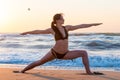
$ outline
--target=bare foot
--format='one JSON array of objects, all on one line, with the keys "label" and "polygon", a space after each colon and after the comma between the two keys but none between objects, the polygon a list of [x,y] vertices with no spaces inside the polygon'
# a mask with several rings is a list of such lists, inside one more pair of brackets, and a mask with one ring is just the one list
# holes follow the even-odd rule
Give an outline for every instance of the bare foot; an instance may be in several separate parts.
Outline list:
[{"label": "bare foot", "polygon": [[94,75],[94,73],[90,72],[86,73],[89,75]]},{"label": "bare foot", "polygon": [[25,73],[25,71],[20,71],[21,73]]},{"label": "bare foot", "polygon": [[26,73],[23,71],[12,71],[15,73]]},{"label": "bare foot", "polygon": [[90,72],[86,74],[90,75],[105,75],[103,73],[99,72]]}]

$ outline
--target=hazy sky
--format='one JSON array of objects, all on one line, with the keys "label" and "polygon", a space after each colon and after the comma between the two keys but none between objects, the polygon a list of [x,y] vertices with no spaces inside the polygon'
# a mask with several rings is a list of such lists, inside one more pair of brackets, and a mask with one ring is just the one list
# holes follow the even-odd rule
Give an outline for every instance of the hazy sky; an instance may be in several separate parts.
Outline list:
[{"label": "hazy sky", "polygon": [[[53,15],[57,13],[64,13],[65,23],[64,25],[76,25],[86,23],[94,23],[101,22],[104,24],[102,25],[89,28],[81,29],[74,31],[75,32],[120,32],[120,0],[0,0],[0,33],[10,32],[11,33],[18,32],[22,32],[32,30],[41,29],[45,29],[50,27]],[[30,11],[27,9],[30,8]]]}]

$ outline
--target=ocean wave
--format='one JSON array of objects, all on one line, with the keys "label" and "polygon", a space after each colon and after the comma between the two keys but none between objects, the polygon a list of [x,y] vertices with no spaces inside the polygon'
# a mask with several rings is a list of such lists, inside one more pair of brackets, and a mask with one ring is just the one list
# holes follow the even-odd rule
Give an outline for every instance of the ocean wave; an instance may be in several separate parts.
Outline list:
[{"label": "ocean wave", "polygon": [[27,46],[27,48],[32,49],[46,49],[51,48],[52,45],[34,45],[30,46],[31,45]]},{"label": "ocean wave", "polygon": [[73,43],[82,43],[82,41],[70,41]]},{"label": "ocean wave", "polygon": [[1,48],[15,48],[28,49],[47,49],[52,47],[52,45],[40,45],[42,44],[38,45],[26,45],[22,44],[24,45],[20,44],[16,44],[14,43],[12,44],[4,44],[0,45]]},{"label": "ocean wave", "polygon": [[[40,59],[45,55],[46,53],[47,52],[38,52],[22,51],[24,52],[14,50],[13,52],[9,51],[11,52],[1,53],[0,54],[0,63],[3,64],[28,64],[35,61]],[[120,54],[111,53],[109,50],[108,54],[109,53],[111,54],[105,55],[96,55],[98,54],[94,55],[90,55],[89,58],[90,66],[93,67],[120,67]],[[82,62],[82,58],[75,58],[77,59],[69,60],[61,60],[57,59],[56,61],[56,59],[45,64],[43,65],[48,66],[63,66],[78,67],[82,67],[84,66]],[[44,55],[43,53],[44,53],[45,53]]]},{"label": "ocean wave", "polygon": [[0,41],[4,41],[6,39],[4,38],[0,38]]},{"label": "ocean wave", "polygon": [[[89,58],[89,62],[91,67],[120,67],[120,55],[119,57],[109,56],[90,56]],[[83,62],[82,64],[82,59],[80,58],[76,58],[78,59],[70,60],[53,60],[53,61],[46,64],[44,65],[57,66],[66,66],[79,67],[84,67]]]},{"label": "ocean wave", "polygon": [[91,48],[100,49],[111,48],[116,49],[114,48],[119,49],[120,49],[120,43],[115,43],[104,41],[94,40],[96,41],[92,41],[85,44],[85,46],[89,47],[87,48]]},{"label": "ocean wave", "polygon": [[94,56],[90,57],[90,66],[93,67],[120,67],[120,56],[116,56],[110,55],[112,56]]},{"label": "ocean wave", "polygon": [[5,48],[22,48],[24,45],[13,43],[9,44],[11,43],[7,44],[4,44],[0,45],[0,47]]},{"label": "ocean wave", "polygon": [[33,40],[36,41],[44,41],[44,39],[35,39],[37,40]]}]

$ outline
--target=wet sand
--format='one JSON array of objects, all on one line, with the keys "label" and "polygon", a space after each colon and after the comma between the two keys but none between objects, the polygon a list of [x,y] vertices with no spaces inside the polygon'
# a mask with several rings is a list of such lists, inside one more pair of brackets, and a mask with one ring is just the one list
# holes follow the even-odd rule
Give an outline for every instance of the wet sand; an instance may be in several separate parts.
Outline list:
[{"label": "wet sand", "polygon": [[103,75],[89,75],[85,74],[85,71],[83,70],[49,70],[45,69],[47,70],[39,69],[34,69],[30,70],[25,73],[15,73],[12,71],[19,71],[22,69],[18,68],[0,68],[0,80],[120,80],[120,72],[108,71],[99,71],[105,74]]}]

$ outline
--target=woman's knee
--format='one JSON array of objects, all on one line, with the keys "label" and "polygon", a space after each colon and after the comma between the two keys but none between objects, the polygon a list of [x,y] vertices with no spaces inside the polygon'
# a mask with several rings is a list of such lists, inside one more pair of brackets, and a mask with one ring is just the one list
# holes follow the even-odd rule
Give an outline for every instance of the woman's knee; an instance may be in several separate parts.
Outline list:
[{"label": "woman's knee", "polygon": [[82,56],[88,56],[87,51],[85,50],[80,50],[80,53],[82,53]]}]

